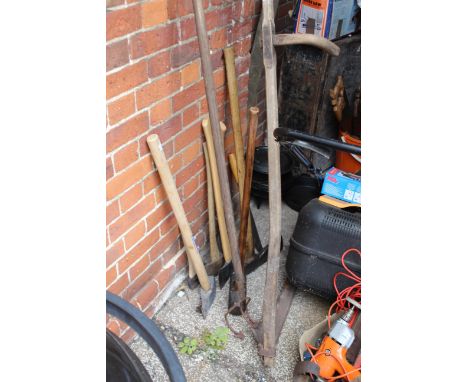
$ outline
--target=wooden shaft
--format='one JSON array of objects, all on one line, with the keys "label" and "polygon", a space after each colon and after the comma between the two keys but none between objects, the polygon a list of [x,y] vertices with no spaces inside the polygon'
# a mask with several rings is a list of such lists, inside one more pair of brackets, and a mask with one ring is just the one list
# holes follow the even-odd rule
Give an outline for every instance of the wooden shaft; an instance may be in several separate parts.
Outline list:
[{"label": "wooden shaft", "polygon": [[172,208],[178,224],[186,250],[188,257],[192,263],[202,288],[207,291],[211,289],[207,273],[200,255],[193,240],[192,232],[185,213],[173,178],[171,173],[158,135],[152,134],[146,139],[154,161],[159,172],[160,177]]},{"label": "wooden shaft", "polygon": [[238,97],[238,86],[235,65],[234,49],[232,46],[224,49],[224,54],[226,69],[229,98],[234,137],[235,151],[238,173],[240,195],[240,199],[242,203],[242,197],[245,175],[244,147],[242,134],[240,112]]},{"label": "wooden shaft", "polygon": [[209,157],[206,143],[204,141],[203,146],[207,177],[208,208],[209,226],[210,257],[213,262],[217,261],[220,256],[217,245],[216,240],[216,230],[215,211],[213,189],[212,178],[211,174],[210,161]]},{"label": "wooden shaft", "polygon": [[[245,299],[246,294],[245,287],[245,277],[240,260],[236,229],[234,218],[231,195],[227,173],[225,155],[220,133],[218,128],[213,129],[213,136],[216,161],[223,200],[225,221],[228,232],[230,248],[235,275],[235,285],[241,299]],[[210,121],[213,126],[219,126],[219,121],[216,100],[216,94],[207,32],[204,12],[202,0],[193,0],[193,5],[201,59],[203,75],[205,83],[205,88],[208,106]]]},{"label": "wooden shaft", "polygon": [[250,205],[250,198],[252,178],[256,136],[257,130],[259,109],[256,107],[250,107],[250,119],[248,137],[246,167],[245,179],[243,192],[244,196],[241,206],[240,231],[239,245],[240,251],[241,263],[244,264],[245,259],[247,234]]},{"label": "wooden shaft", "polygon": [[218,224],[221,238],[221,243],[224,257],[226,262],[230,262],[232,259],[228,233],[225,219],[224,208],[222,197],[218,170],[215,158],[214,146],[211,126],[208,119],[204,119],[202,122],[202,126],[206,140],[213,185],[215,203],[218,220]]},{"label": "wooden shaft", "polygon": [[234,179],[237,185],[239,183],[238,174],[237,163],[236,159],[235,154],[231,153],[228,156],[228,158],[230,166]]},{"label": "wooden shaft", "polygon": [[[262,23],[263,49],[263,55],[265,70],[266,94],[267,124],[268,160],[269,178],[269,241],[264,300],[263,305],[263,326],[264,330],[263,341],[263,350],[271,355],[275,353],[276,339],[276,308],[280,254],[281,220],[281,189],[280,166],[280,154],[279,145],[273,134],[274,130],[278,127],[277,73],[276,53],[273,43],[275,29],[273,4],[272,0],[262,0],[264,17]],[[264,356],[264,364],[271,367],[274,362],[274,356]]]},{"label": "wooden shaft", "polygon": [[296,33],[292,34],[282,34],[274,35],[273,42],[275,46],[294,45],[308,45],[316,47],[324,51],[333,56],[338,56],[340,52],[340,48],[335,44],[329,40],[323,37],[310,34],[303,34]]}]

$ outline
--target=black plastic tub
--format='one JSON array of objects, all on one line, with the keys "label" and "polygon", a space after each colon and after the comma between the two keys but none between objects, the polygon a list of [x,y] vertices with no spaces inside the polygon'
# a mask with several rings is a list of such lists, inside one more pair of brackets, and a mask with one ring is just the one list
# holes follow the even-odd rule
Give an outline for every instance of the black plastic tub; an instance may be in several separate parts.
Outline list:
[{"label": "black plastic tub", "polygon": [[[360,224],[361,218],[359,209],[353,212],[332,206],[317,199],[313,199],[301,209],[291,240],[286,263],[286,272],[290,283],[301,289],[330,300],[336,299],[336,294],[333,284],[334,275],[341,271],[345,272],[341,262],[342,255],[347,249],[354,248],[360,250],[361,246],[361,233]],[[354,252],[346,256],[346,265],[360,277],[360,256]],[[337,287],[341,290],[354,284],[352,280],[339,276],[337,282]]]}]

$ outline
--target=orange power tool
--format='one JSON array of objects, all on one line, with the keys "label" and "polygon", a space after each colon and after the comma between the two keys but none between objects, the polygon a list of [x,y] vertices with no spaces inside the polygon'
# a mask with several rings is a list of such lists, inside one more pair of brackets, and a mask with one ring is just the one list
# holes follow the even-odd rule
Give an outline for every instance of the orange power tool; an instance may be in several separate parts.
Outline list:
[{"label": "orange power tool", "polygon": [[355,339],[354,331],[350,327],[350,323],[354,313],[354,306],[340,318],[336,322],[332,327],[327,335],[324,337],[320,346],[313,356],[311,361],[316,363],[319,367],[319,376],[316,376],[315,382],[323,382],[341,380],[349,382],[356,380],[360,380],[360,366],[359,368],[349,363],[346,357],[347,351]]}]

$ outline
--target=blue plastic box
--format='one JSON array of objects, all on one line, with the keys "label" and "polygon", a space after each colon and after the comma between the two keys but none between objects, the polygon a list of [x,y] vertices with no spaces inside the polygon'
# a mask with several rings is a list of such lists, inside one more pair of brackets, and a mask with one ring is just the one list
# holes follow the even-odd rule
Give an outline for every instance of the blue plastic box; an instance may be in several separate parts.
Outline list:
[{"label": "blue plastic box", "polygon": [[326,195],[348,202],[357,204],[361,204],[361,181],[360,176],[354,174],[346,173],[336,168],[333,167],[327,171],[325,177],[321,192]]}]

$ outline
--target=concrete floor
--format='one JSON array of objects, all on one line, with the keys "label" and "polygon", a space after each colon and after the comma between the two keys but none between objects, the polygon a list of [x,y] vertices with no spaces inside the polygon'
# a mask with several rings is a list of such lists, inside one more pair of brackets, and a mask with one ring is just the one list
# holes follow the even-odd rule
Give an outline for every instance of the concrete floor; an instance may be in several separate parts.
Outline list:
[{"label": "concrete floor", "polygon": [[[231,316],[230,321],[234,327],[243,331],[246,336],[244,340],[240,340],[230,334],[227,346],[214,359],[203,352],[190,356],[177,352],[189,382],[223,381],[248,381],[281,382],[292,381],[292,374],[295,363],[299,360],[298,341],[302,333],[324,319],[329,305],[327,301],[297,290],[279,340],[275,366],[269,369],[264,367],[257,352],[256,343],[247,324],[242,318]],[[225,326],[224,315],[227,309],[229,287],[225,286],[223,290],[217,289],[216,299],[211,308],[208,317],[204,320],[196,310],[199,300],[198,290],[189,290],[184,284],[178,291],[172,295],[153,319],[165,333],[172,345],[177,349],[177,344],[185,337],[199,337],[204,328],[212,330],[220,326]],[[247,276],[247,294],[251,299],[249,306],[249,312],[254,319],[261,319],[266,263],[254,272]],[[140,358],[150,373],[154,381],[169,381],[156,356],[143,340],[136,338],[130,346]],[[285,276],[284,267],[285,257],[289,248],[289,243],[297,218],[297,213],[283,203],[282,214],[282,232],[284,243],[281,260],[280,286]],[[268,232],[268,208],[265,203],[258,209],[252,205],[252,209],[263,245],[267,244]]]}]

